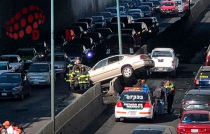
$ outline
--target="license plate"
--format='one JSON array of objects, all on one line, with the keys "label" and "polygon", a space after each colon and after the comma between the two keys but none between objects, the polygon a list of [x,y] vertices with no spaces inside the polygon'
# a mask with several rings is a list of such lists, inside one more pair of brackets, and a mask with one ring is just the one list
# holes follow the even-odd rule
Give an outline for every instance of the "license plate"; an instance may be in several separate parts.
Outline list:
[{"label": "license plate", "polygon": [[158,68],[158,70],[163,70],[163,68]]},{"label": "license plate", "polygon": [[165,60],[163,59],[158,59],[158,62],[163,62]]},{"label": "license plate", "polygon": [[129,114],[132,115],[136,115],[137,112],[135,111],[130,111]]},{"label": "license plate", "polygon": [[194,133],[198,133],[198,129],[191,129],[191,132]]},{"label": "license plate", "polygon": [[199,105],[194,105],[194,107],[199,108]]},{"label": "license plate", "polygon": [[170,11],[167,11],[167,13],[170,13]]},{"label": "license plate", "polygon": [[7,93],[2,93],[2,96],[7,96]]},{"label": "license plate", "polygon": [[34,84],[39,84],[39,82],[34,82]]}]

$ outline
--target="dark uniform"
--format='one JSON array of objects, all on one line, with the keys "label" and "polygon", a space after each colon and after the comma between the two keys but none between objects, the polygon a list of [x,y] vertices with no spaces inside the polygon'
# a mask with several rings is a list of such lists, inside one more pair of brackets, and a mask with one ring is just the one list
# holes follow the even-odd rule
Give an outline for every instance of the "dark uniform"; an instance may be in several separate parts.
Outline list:
[{"label": "dark uniform", "polygon": [[89,78],[89,74],[86,70],[84,66],[81,66],[80,71],[80,73],[78,75],[78,83],[80,87],[80,89],[83,93],[84,92],[87,90],[89,82],[90,82]]},{"label": "dark uniform", "polygon": [[163,86],[166,88],[166,94],[167,98],[166,96],[167,100],[167,111],[170,115],[172,107],[174,99],[175,94],[175,90],[176,89],[172,90],[174,87],[175,89],[174,84],[171,83],[168,85]]},{"label": "dark uniform", "polygon": [[79,70],[77,69],[73,70],[73,65],[71,64],[70,63],[67,67],[69,70],[67,74],[66,75],[66,79],[65,77],[66,82],[69,82],[70,86],[69,84],[69,89],[70,91],[75,89],[77,87],[78,83],[76,78],[79,72]]}]

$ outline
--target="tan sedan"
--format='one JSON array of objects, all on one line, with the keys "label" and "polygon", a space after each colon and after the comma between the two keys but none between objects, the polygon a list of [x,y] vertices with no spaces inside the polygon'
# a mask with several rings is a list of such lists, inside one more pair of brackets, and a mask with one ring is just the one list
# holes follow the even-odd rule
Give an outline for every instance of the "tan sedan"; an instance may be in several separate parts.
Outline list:
[{"label": "tan sedan", "polygon": [[93,83],[99,82],[114,78],[114,77],[123,75],[124,77],[129,78],[133,75],[134,70],[143,69],[148,69],[154,67],[154,63],[150,56],[146,55],[147,54],[135,55],[124,54],[120,55],[117,55],[111,56],[102,60],[95,64],[91,70],[89,70],[89,72],[90,78]]}]

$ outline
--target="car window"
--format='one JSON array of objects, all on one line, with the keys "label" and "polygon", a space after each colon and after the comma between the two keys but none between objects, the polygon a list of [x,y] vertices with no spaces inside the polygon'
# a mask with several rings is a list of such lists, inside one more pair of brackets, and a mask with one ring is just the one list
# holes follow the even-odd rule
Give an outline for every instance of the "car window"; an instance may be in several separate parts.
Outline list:
[{"label": "car window", "polygon": [[105,59],[101,61],[97,63],[97,65],[93,68],[96,69],[103,67],[107,65],[107,59]]},{"label": "car window", "polygon": [[208,95],[202,94],[204,95],[200,94],[187,94],[186,96],[185,94],[184,101],[192,101],[190,100],[199,101],[210,101],[210,95]]},{"label": "car window", "polygon": [[210,79],[210,71],[201,71],[200,73],[199,71],[198,78],[201,79]]},{"label": "car window", "polygon": [[21,76],[18,74],[4,74],[0,76],[0,82],[3,83],[20,83],[21,81]]},{"label": "car window", "polygon": [[210,123],[209,114],[194,113],[190,113],[188,114],[184,114],[183,118],[182,118],[181,122],[186,123]]},{"label": "car window", "polygon": [[149,98],[147,93],[143,92],[123,92],[121,95],[120,100],[123,101],[148,101]]},{"label": "car window", "polygon": [[170,51],[154,51],[152,55],[152,57],[172,57],[172,55]]},{"label": "car window", "polygon": [[163,2],[161,6],[174,6],[174,3],[170,2],[164,2],[164,4]]},{"label": "car window", "polygon": [[7,64],[5,63],[0,63],[0,70],[7,70]]},{"label": "car window", "polygon": [[162,134],[162,131],[158,130],[135,130],[130,134]]},{"label": "car window", "polygon": [[115,57],[108,58],[108,64],[111,64],[119,61],[119,56],[115,56]]}]

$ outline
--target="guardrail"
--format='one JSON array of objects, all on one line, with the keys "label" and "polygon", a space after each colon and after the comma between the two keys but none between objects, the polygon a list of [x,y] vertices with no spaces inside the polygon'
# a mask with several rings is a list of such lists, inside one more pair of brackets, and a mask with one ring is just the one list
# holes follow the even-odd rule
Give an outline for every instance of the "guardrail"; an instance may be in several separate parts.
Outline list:
[{"label": "guardrail", "polygon": [[[97,83],[87,91],[80,97],[76,99],[73,103],[69,105],[58,114],[55,118],[55,126],[56,134],[77,134],[79,133],[87,127],[97,116],[101,114],[104,109],[106,109],[106,105],[104,105],[103,100],[103,96],[101,90],[101,84]],[[51,120],[50,122],[43,127],[37,134],[53,134],[53,124]]]}]

